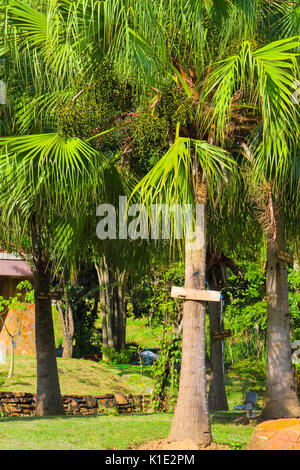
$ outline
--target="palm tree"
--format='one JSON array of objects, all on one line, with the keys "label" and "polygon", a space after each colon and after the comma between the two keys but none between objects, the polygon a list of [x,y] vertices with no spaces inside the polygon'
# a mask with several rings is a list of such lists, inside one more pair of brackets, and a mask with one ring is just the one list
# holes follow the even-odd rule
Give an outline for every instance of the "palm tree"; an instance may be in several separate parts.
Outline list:
[{"label": "palm tree", "polygon": [[[77,75],[81,73],[84,66],[81,55],[75,46],[82,32],[78,31],[72,6],[53,1],[21,3],[17,1],[1,7],[1,25],[3,29],[0,52],[3,57],[2,65],[9,96],[8,115],[10,119],[9,134],[18,136],[1,138],[1,195],[2,219],[8,234],[12,234],[20,246],[26,238],[27,248],[33,262],[36,314],[37,386],[37,415],[63,413],[56,363],[50,292],[51,282],[57,267],[68,263],[73,268],[78,256],[78,244],[73,241],[83,235],[82,227],[88,218],[94,220],[94,209],[97,203],[110,198],[120,180],[105,157],[79,138],[68,138],[57,132],[56,112],[61,99],[73,102],[79,92],[74,84]],[[81,254],[85,244],[81,243]]]},{"label": "palm tree", "polygon": [[[141,200],[149,209],[154,202],[159,205],[166,204],[170,205],[191,203],[198,206],[198,216],[195,225],[196,240],[191,244],[191,227],[187,226],[184,233],[185,243],[185,286],[200,289],[205,287],[203,282],[206,271],[206,229],[205,210],[208,199],[213,193],[213,188],[217,186],[222,175],[220,168],[229,169],[231,164],[231,160],[225,151],[204,141],[179,137],[179,127],[174,144],[167,153],[136,187],[135,192],[139,192]],[[183,317],[183,339],[179,394],[169,439],[175,440],[193,439],[205,446],[209,445],[212,439],[208,412],[206,385],[205,348],[205,302],[186,300],[184,304]],[[173,223],[171,243],[179,243],[176,239],[176,223],[173,218]]]},{"label": "palm tree", "polygon": [[14,238],[16,245],[21,247],[27,237],[27,249],[33,269],[34,277],[37,366],[37,400],[36,415],[64,414],[64,410],[61,399],[57,368],[51,305],[51,281],[55,271],[55,267],[63,255],[64,245],[58,243],[63,229],[69,227],[68,220],[80,215],[79,207],[84,211],[88,210],[87,194],[89,189],[92,198],[100,195],[103,178],[109,178],[109,172],[105,174],[106,159],[80,139],[67,140],[56,134],[41,134],[28,136],[0,138],[1,151],[0,160],[1,176],[0,203],[2,212],[1,218],[8,234]]},{"label": "palm tree", "polygon": [[[248,41],[241,41],[236,53],[219,64],[209,64],[206,70],[207,75],[203,77],[203,72],[198,78],[200,85],[198,92],[195,86],[195,76],[203,62],[203,57],[198,50],[199,61],[193,69],[173,56],[169,40],[167,49],[163,47],[164,32],[163,27],[157,41],[151,35],[148,42],[142,35],[136,38],[135,46],[140,55],[147,58],[141,63],[145,74],[147,70],[147,60],[153,65],[148,82],[158,88],[154,83],[154,78],[160,83],[158,74],[173,75],[178,84],[189,97],[197,103],[198,126],[197,135],[205,137],[209,143],[215,142],[222,147],[226,147],[230,141],[249,140],[251,129],[259,125],[263,128],[263,139],[260,149],[260,170],[268,168],[272,173],[278,164],[277,178],[284,170],[284,163],[288,160],[290,143],[297,140],[295,133],[297,126],[295,111],[291,105],[290,94],[296,77],[295,56],[293,50],[300,45],[297,38],[283,39],[260,48]],[[174,440],[190,438],[206,444],[211,440],[207,411],[204,373],[204,349],[203,324],[196,323],[205,320],[199,314],[205,307],[186,300],[184,309],[183,364],[180,380],[179,396],[172,427],[169,438]],[[149,195],[163,197],[160,193],[167,193],[169,202],[179,201],[178,195],[183,196],[181,202],[188,199],[187,183],[183,175],[188,175],[188,159],[183,161],[185,165],[180,174],[180,163],[185,155],[183,145],[189,146],[188,141],[183,142],[178,135],[170,150],[138,186],[142,193],[142,200],[149,201]],[[283,373],[289,377],[288,384],[280,389],[282,400],[290,403],[283,416],[299,414],[298,400],[293,390],[289,353],[286,357]],[[197,270],[205,276],[203,253],[193,254],[193,259],[186,249],[186,281],[191,282],[190,278]],[[197,165],[192,170],[198,177],[201,186],[194,185],[194,201],[206,205],[205,185],[209,179],[202,180],[207,168],[201,164],[199,174]],[[198,367],[194,369],[195,363],[190,350],[196,346],[199,348]],[[191,280],[194,288],[199,288],[202,282],[195,278]],[[286,346],[289,340],[289,330],[286,328],[284,333]],[[145,23],[150,19],[144,14],[144,29],[149,36]],[[163,57],[170,60],[163,69]],[[162,23],[153,14],[155,25]],[[151,38],[157,49],[149,47]],[[253,12],[246,11],[243,21]],[[200,371],[197,380],[193,370]],[[159,39],[161,48],[158,56],[157,51]],[[249,25],[247,32],[252,31],[254,26]],[[274,331],[281,331],[278,323]],[[201,393],[196,391],[200,384]],[[235,22],[233,31],[238,27]],[[283,413],[284,404],[279,412]],[[205,232],[202,224],[201,233]],[[290,128],[293,121],[294,130]],[[284,293],[287,299],[287,288]]]},{"label": "palm tree", "polygon": [[[246,43],[239,54],[223,63],[211,76],[211,86],[214,90],[213,109],[215,128],[223,128],[233,109],[231,97],[240,90],[244,100],[249,92],[257,103],[255,112],[260,114],[260,121],[252,137],[240,138],[237,142],[245,158],[247,165],[247,174],[251,181],[250,190],[251,198],[256,204],[267,240],[267,277],[268,323],[267,340],[268,346],[267,387],[263,415],[268,418],[300,416],[299,403],[295,390],[291,359],[289,305],[286,260],[279,256],[286,248],[285,236],[288,235],[284,222],[283,213],[289,213],[291,217],[298,217],[297,209],[299,202],[291,194],[298,182],[292,184],[298,146],[297,122],[297,110],[293,105],[291,98],[294,83],[297,78],[296,56],[293,51],[299,46],[299,37],[277,41],[255,51],[251,51],[250,45]],[[292,199],[295,209],[285,204]],[[248,77],[251,76],[251,87],[247,89]],[[221,140],[226,138],[225,133],[218,136]],[[240,106],[237,99],[236,107]]]},{"label": "palm tree", "polygon": [[[51,4],[60,20],[53,25],[52,31],[57,32],[57,23],[66,25],[52,36],[53,40],[49,42],[49,23],[25,6],[12,6],[12,17],[23,41],[27,41],[46,57],[46,72],[51,63],[55,65],[56,84],[65,78],[74,76],[74,69],[93,71],[93,65],[107,54],[116,60],[116,71],[135,77],[137,94],[142,97],[153,89],[153,110],[160,97],[163,89],[174,83],[197,108],[196,120],[190,129],[181,128],[182,135],[189,135],[186,140],[177,133],[174,145],[154,170],[163,178],[159,181],[153,173],[141,183],[150,199],[154,201],[153,185],[159,183],[162,200],[207,204],[207,190],[213,200],[213,190],[222,179],[221,173],[225,173],[229,159],[220,147],[226,148],[229,144],[248,142],[251,129],[261,123],[263,139],[255,159],[257,168],[267,169],[268,176],[278,166],[277,177],[281,173],[294,137],[289,123],[293,121],[296,129],[295,110],[290,107],[288,94],[297,75],[292,66],[294,48],[299,46],[299,41],[286,39],[258,48],[262,44],[268,43],[268,26],[274,11],[278,15],[277,2],[264,1],[252,2],[221,0],[210,1],[170,2],[165,0],[137,2],[112,0],[105,2],[86,0],[69,3],[56,1]],[[210,438],[203,371],[202,367],[200,380],[202,403],[193,411],[192,399],[199,393],[194,391],[189,402],[189,417],[186,421],[187,436],[209,443]],[[34,101],[39,113],[30,111],[30,104],[21,107],[22,120],[29,115],[28,124],[44,114],[45,103],[55,103],[51,89],[44,100],[39,97]],[[186,249],[187,273],[201,272],[204,277],[205,253],[196,253],[192,261]],[[181,411],[176,410],[172,437],[182,436]],[[204,305],[185,302],[196,319],[196,310],[204,311]],[[185,279],[196,287],[201,285],[201,277],[193,276]],[[185,331],[193,337],[190,327],[192,320],[187,313]],[[192,372],[185,365],[186,374],[181,382],[192,380]],[[203,322],[199,327],[202,337],[199,343],[203,361]],[[178,408],[182,407],[186,392],[180,392]],[[216,65],[216,59],[229,56],[225,62]],[[192,354],[185,338],[184,342],[188,357]],[[161,181],[170,182],[167,190],[161,186]],[[204,236],[205,223],[202,219],[201,231]],[[190,424],[195,417],[197,431]],[[76,66],[62,67],[65,62]],[[84,61],[78,51],[84,51]],[[295,9],[287,9],[293,15]],[[199,160],[201,165],[192,166]],[[293,2],[284,2],[288,7]],[[65,23],[71,17],[72,21]]]}]

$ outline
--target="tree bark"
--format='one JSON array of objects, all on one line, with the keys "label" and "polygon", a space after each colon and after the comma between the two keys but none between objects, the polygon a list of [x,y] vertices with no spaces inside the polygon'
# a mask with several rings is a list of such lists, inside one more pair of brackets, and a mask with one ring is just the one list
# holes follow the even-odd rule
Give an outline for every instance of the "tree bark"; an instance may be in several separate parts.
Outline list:
[{"label": "tree bark", "polygon": [[73,336],[65,335],[64,336],[63,354],[62,357],[65,358],[72,358],[73,354]]},{"label": "tree bark", "polygon": [[[212,440],[208,408],[206,384],[206,373],[205,310],[206,302],[185,300],[183,311],[183,328],[182,357],[178,398],[169,436],[170,441],[180,441],[186,439],[190,439],[204,446],[208,446]],[[198,289],[204,286],[202,280],[205,276],[206,252],[206,233],[205,214],[206,188],[201,187],[199,195],[196,187],[196,204],[202,204],[203,214],[196,229],[198,249],[192,249],[187,241],[186,243],[185,264],[185,286]],[[194,274],[199,272],[201,276]]]},{"label": "tree bark", "polygon": [[65,415],[60,389],[57,366],[53,322],[50,295],[50,274],[44,262],[37,261],[35,264],[34,276],[35,298],[35,323],[36,345],[37,369],[37,391],[36,416],[57,415]]},{"label": "tree bark", "polygon": [[99,282],[102,323],[102,329],[103,347],[108,347],[113,348],[118,352],[126,347],[125,337],[126,335],[126,301],[124,295],[125,272],[119,272],[118,270],[111,272],[104,258],[103,258],[99,264],[100,265],[95,265],[97,272]]},{"label": "tree bark", "polygon": [[262,415],[264,419],[300,417],[300,408],[296,390],[293,372],[291,352],[290,319],[289,311],[287,269],[286,262],[278,258],[278,248],[284,251],[285,245],[282,233],[282,224],[277,213],[275,231],[267,236],[267,281],[266,285],[267,291],[267,364],[266,393]]},{"label": "tree bark", "polygon": [[102,322],[102,344],[103,348],[108,348],[108,342],[107,319],[107,314],[106,295],[105,291],[107,282],[106,277],[106,273],[104,267],[103,261],[101,261],[98,266],[95,262],[95,266],[97,273],[99,285],[99,291],[100,306]]},{"label": "tree bark", "polygon": [[126,326],[127,308],[127,304],[125,296],[125,290],[124,285],[120,285],[119,288],[119,296],[120,316],[120,348],[125,350],[126,346]]},{"label": "tree bark", "polygon": [[63,353],[62,357],[67,358],[72,358],[73,354],[73,349],[74,327],[74,323],[73,312],[68,291],[66,287],[65,280],[63,285],[64,297],[64,306],[62,301],[57,301],[56,304],[60,317],[63,331],[64,339]]},{"label": "tree bark", "polygon": [[[213,339],[210,336],[210,385],[208,397],[209,411],[227,411],[228,407],[225,384],[224,361],[224,339]],[[220,304],[216,302],[210,302],[208,306],[210,322],[210,333],[221,331],[221,325]]]},{"label": "tree bark", "polygon": [[14,349],[14,340],[13,336],[10,335],[11,345],[11,350],[10,367],[9,372],[7,378],[11,378],[13,377],[14,369],[15,358]]}]

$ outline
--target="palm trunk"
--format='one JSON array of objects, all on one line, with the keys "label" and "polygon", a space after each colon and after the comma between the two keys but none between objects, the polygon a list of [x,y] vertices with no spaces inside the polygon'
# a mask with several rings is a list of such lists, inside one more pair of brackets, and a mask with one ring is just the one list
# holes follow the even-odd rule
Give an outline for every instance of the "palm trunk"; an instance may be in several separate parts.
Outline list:
[{"label": "palm trunk", "polygon": [[[208,399],[209,407],[209,411],[228,411],[228,406],[225,385],[224,362],[224,339],[214,339],[210,336],[210,385]],[[220,304],[215,302],[210,302],[208,308],[209,308],[210,328],[210,333],[220,331],[221,325]]]},{"label": "palm trunk", "polygon": [[[187,439],[193,440],[203,446],[209,445],[212,440],[208,408],[206,384],[206,369],[205,314],[206,306],[205,302],[186,300],[184,304],[183,315],[183,328],[182,359],[180,376],[179,393],[169,438],[172,441],[179,441]],[[205,214],[206,190],[196,198],[196,203],[202,203],[203,213],[199,226],[196,226],[197,240],[199,248],[191,251],[190,246],[186,243],[185,266],[185,279],[186,287],[192,287],[198,289],[204,286],[200,275],[194,275],[198,270],[203,279],[205,277],[206,251],[206,233]]]},{"label": "palm trunk", "polygon": [[276,222],[276,237],[268,236],[267,241],[267,313],[268,317],[267,326],[267,367],[266,390],[265,400],[262,414],[265,419],[280,418],[300,417],[300,408],[296,391],[292,365],[291,350],[290,321],[288,295],[288,286],[286,262],[278,258],[278,248],[284,249],[285,246],[282,235],[282,224],[278,223],[278,215]]},{"label": "palm trunk", "polygon": [[50,275],[44,263],[37,262],[35,266],[34,276],[35,298],[35,322],[36,346],[37,368],[37,381],[36,416],[55,415],[61,415],[65,414],[60,389],[57,366],[54,333],[50,295]]}]

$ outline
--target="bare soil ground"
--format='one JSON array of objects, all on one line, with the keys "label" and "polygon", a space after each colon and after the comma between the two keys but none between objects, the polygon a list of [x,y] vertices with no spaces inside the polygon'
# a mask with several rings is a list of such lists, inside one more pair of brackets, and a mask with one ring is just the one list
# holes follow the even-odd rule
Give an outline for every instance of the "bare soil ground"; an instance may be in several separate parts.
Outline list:
[{"label": "bare soil ground", "polygon": [[196,442],[191,440],[175,441],[171,442],[167,439],[162,439],[160,440],[152,441],[146,444],[139,448],[139,450],[230,450],[230,446],[218,444],[213,442],[208,446],[204,447],[200,444]]}]

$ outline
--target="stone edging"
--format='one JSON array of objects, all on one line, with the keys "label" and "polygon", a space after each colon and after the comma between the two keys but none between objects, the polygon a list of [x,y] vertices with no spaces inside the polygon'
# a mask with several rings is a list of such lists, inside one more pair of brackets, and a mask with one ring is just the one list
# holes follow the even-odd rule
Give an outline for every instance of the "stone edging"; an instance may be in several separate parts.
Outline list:
[{"label": "stone edging", "polygon": [[[105,414],[110,410],[114,409],[121,413],[151,412],[150,395],[134,395],[112,394],[106,394],[98,396],[76,395],[62,395],[63,404],[67,415],[82,415]],[[36,400],[36,394],[17,392],[0,392],[0,412],[4,416],[32,416],[35,414]]]}]

